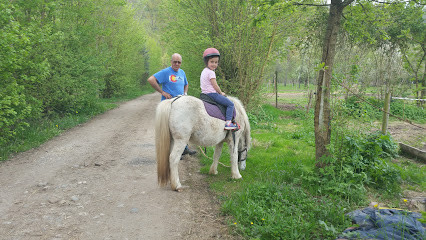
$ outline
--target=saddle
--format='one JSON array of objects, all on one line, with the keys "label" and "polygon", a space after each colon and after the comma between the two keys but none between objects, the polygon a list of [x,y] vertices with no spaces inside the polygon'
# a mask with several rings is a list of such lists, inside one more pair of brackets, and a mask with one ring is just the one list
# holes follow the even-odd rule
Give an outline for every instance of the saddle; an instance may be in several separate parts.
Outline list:
[{"label": "saddle", "polygon": [[[220,104],[216,102],[210,97],[206,94],[202,93],[200,94],[200,98],[203,102],[206,110],[209,115],[211,116],[225,121],[226,110],[226,106]],[[233,120],[232,118],[233,121],[236,115],[235,107],[233,113]]]}]

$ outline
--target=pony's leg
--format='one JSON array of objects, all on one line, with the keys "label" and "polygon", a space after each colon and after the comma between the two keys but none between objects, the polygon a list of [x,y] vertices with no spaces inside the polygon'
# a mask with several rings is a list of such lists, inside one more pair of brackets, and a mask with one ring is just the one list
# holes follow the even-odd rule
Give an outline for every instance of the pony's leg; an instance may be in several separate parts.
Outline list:
[{"label": "pony's leg", "polygon": [[231,177],[234,179],[238,179],[242,178],[238,168],[238,139],[236,139],[236,141],[235,145],[231,142],[229,145],[230,154],[231,170]]},{"label": "pony's leg", "polygon": [[217,175],[216,174],[218,173],[217,168],[220,156],[222,151],[223,143],[220,143],[216,145],[214,152],[213,158],[213,162],[210,168],[209,174]]},{"label": "pony's leg", "polygon": [[174,141],[171,153],[170,154],[170,163],[169,161],[170,167],[170,182],[172,190],[181,191],[182,187],[179,179],[178,170],[178,165],[183,151],[187,143],[178,141]]}]

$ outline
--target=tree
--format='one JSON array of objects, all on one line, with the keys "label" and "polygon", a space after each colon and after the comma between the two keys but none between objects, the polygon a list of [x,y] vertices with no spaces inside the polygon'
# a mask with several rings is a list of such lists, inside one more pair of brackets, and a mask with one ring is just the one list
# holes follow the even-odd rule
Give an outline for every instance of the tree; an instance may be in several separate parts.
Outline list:
[{"label": "tree", "polygon": [[[390,41],[399,47],[404,61],[404,68],[412,75],[412,79],[416,85],[415,94],[418,99],[426,99],[426,63],[425,65],[426,57],[426,25],[423,18],[424,12],[423,13],[424,6],[410,1],[409,5],[403,4],[394,4],[389,7],[389,10],[392,17],[392,24],[388,27],[387,31],[391,37]],[[418,101],[418,106],[425,102]]]},{"label": "tree", "polygon": [[[323,167],[325,164],[322,157],[330,156],[326,146],[330,144],[331,134],[330,90],[333,73],[333,69],[336,46],[337,39],[337,35],[341,26],[341,19],[345,8],[355,2],[354,0],[331,0],[329,7],[329,14],[327,22],[327,27],[323,42],[323,51],[321,61],[321,67],[318,74],[314,123],[315,129],[316,157],[316,167]],[[377,21],[376,17],[387,14],[379,11],[378,14],[371,16],[366,15],[374,18],[374,24],[370,25],[364,25],[362,29],[372,27],[374,28],[373,34],[377,39],[386,40],[386,37],[382,37],[387,33],[382,29],[389,25],[388,21],[381,22]],[[367,13],[360,0],[359,5],[363,10],[363,14]],[[362,33],[357,36],[365,37],[371,34],[363,34]],[[386,44],[386,41],[377,41],[381,43]],[[375,11],[380,9],[372,7]],[[301,5],[303,4],[295,3]]]},{"label": "tree", "polygon": [[278,11],[260,1],[220,0],[168,0],[166,5],[163,19],[169,23],[167,30],[164,34],[164,42],[168,42],[168,48],[173,48],[172,52],[180,52],[184,58],[182,66],[190,80],[189,93],[196,95],[199,90],[198,81],[190,81],[198,78],[204,64],[201,57],[204,50],[209,47],[216,47],[221,53],[220,63],[216,74],[219,85],[228,94],[236,96],[246,105],[259,95],[259,89],[263,86],[265,69],[274,59],[275,53],[284,43],[283,39],[298,29],[296,23],[304,13],[294,11],[295,5],[283,3],[278,6],[283,10]]},{"label": "tree", "polygon": [[[379,4],[373,1],[358,1],[356,5],[352,6],[345,15],[344,29],[350,33],[350,41],[354,43],[373,48],[376,53],[384,55],[384,62],[398,62],[403,61],[405,70],[411,75],[411,80],[416,86],[416,90],[417,98],[422,98],[422,92],[426,89],[421,89],[424,84],[422,81],[425,70],[424,64],[426,51],[425,45],[426,41],[426,25],[423,19],[423,5],[413,1],[405,2],[401,1],[383,2]],[[386,80],[388,89],[396,89],[396,81]],[[397,70],[388,67],[394,68],[395,64],[391,64],[385,67],[384,71],[389,72],[388,69]],[[398,75],[401,79],[406,76]],[[380,76],[384,76],[383,72]],[[394,59],[399,57],[399,60]]]},{"label": "tree", "polygon": [[325,166],[322,157],[330,155],[327,149],[327,145],[330,144],[331,134],[331,121],[330,98],[330,91],[333,67],[336,48],[337,37],[340,27],[341,18],[344,8],[353,2],[355,0],[331,0],[329,15],[327,22],[327,27],[323,42],[323,48],[321,62],[323,65],[318,73],[317,84],[314,124],[315,130],[316,162],[317,160],[316,166],[319,167]]}]

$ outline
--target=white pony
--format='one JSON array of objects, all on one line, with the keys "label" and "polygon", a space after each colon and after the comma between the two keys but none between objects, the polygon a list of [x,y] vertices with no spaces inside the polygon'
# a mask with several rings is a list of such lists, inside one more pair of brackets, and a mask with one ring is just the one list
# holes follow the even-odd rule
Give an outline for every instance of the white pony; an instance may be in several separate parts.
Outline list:
[{"label": "white pony", "polygon": [[179,179],[178,170],[178,164],[186,145],[190,143],[200,146],[216,146],[214,151],[213,162],[210,168],[209,174],[217,174],[217,168],[224,141],[227,142],[230,153],[231,171],[233,179],[238,179],[242,177],[237,166],[244,170],[248,151],[250,147],[250,127],[247,115],[241,102],[237,99],[232,97],[228,97],[234,104],[236,112],[235,120],[241,126],[240,130],[233,133],[224,129],[225,122],[223,120],[209,116],[206,111],[203,103],[200,99],[190,96],[181,96],[181,97],[165,100],[159,103],[156,111],[155,126],[156,149],[158,182],[162,187],[170,182],[172,190],[181,191],[182,187]]}]

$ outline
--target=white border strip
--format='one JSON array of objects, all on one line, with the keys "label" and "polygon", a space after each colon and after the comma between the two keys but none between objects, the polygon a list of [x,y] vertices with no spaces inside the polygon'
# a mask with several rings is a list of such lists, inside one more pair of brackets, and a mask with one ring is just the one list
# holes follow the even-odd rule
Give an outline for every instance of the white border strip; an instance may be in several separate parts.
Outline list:
[{"label": "white border strip", "polygon": [[392,99],[400,99],[405,100],[420,101],[426,101],[426,99],[414,99],[408,98],[396,97],[392,97]]}]

